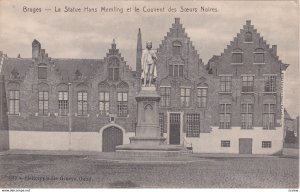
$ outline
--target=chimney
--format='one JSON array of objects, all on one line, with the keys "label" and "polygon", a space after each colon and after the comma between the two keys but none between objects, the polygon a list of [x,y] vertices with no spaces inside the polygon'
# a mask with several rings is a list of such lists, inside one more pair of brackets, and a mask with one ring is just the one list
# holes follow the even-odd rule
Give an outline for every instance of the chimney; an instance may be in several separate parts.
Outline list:
[{"label": "chimney", "polygon": [[34,41],[32,43],[32,57],[33,59],[37,59],[38,58],[40,54],[41,46],[40,42],[38,42],[35,38]]},{"label": "chimney", "polygon": [[142,65],[141,67],[142,50],[142,43],[141,34],[141,30],[139,27],[138,33],[137,46],[136,61],[136,71],[139,75],[141,73],[141,69]]},{"label": "chimney", "polygon": [[277,55],[277,45],[272,45],[272,52],[276,57]]}]

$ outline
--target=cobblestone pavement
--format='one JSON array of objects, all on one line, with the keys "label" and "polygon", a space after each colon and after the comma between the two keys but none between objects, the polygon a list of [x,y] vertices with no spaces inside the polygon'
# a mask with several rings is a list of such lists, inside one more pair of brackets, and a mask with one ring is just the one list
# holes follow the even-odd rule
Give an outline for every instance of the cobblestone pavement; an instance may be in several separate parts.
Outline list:
[{"label": "cobblestone pavement", "polygon": [[94,153],[84,153],[76,155],[58,153],[54,155],[38,154],[16,154],[16,152],[9,152],[0,154],[0,187],[13,187],[36,188],[50,187],[53,188],[75,188],[128,187],[132,188],[141,187],[150,187],[175,188],[179,187],[192,188],[226,188],[230,187],[241,188],[298,188],[298,157],[294,156],[286,156],[276,157],[268,156],[208,155],[207,156],[194,154],[187,157],[174,158],[159,158],[151,159],[147,157],[131,159],[127,157],[119,158],[116,154]]}]

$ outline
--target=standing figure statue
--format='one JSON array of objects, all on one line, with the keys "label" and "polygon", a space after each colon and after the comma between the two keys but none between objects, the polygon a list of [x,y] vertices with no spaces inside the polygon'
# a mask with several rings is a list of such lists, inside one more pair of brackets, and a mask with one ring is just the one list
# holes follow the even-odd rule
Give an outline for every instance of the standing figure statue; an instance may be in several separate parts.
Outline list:
[{"label": "standing figure statue", "polygon": [[146,87],[148,81],[148,86],[152,86],[150,85],[153,84],[153,81],[157,76],[156,64],[157,58],[156,54],[154,50],[150,50],[152,49],[152,42],[150,41],[149,40],[146,44],[146,48],[142,53],[142,71],[141,78],[143,82],[143,84],[142,86]]}]

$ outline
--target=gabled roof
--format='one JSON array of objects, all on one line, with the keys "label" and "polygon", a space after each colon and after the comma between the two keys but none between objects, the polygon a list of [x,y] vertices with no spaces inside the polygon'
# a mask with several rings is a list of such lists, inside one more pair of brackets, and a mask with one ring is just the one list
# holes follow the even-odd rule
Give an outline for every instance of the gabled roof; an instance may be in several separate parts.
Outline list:
[{"label": "gabled roof", "polygon": [[202,60],[199,55],[197,51],[192,43],[192,42],[185,31],[185,29],[181,23],[180,22],[180,18],[175,18],[175,23],[173,23],[171,28],[169,28],[169,31],[165,37],[164,35],[164,40],[161,41],[163,42],[159,45],[158,52],[164,47],[167,41],[167,39],[172,38],[186,38],[191,45],[192,47],[193,48],[189,51],[191,52],[198,56],[198,58],[201,64],[203,64]]},{"label": "gabled roof", "polygon": [[240,31],[234,38],[227,46],[224,50],[220,55],[219,57],[215,57],[215,54],[212,59],[209,60],[209,62],[214,61],[216,61],[230,50],[237,49],[239,49],[239,45],[238,47],[239,42],[238,41],[241,35],[245,33],[250,32],[251,33],[253,37],[252,38],[257,37],[255,38],[259,39],[259,47],[256,48],[263,48],[264,50],[269,52],[281,65],[281,69],[285,71],[288,66],[288,64],[283,63],[279,58],[277,55],[277,47],[276,45],[270,46],[264,38],[258,33],[256,28],[251,24],[251,20],[247,20],[246,23]]},{"label": "gabled roof", "polygon": [[52,58],[51,60],[55,66],[56,70],[61,76],[64,81],[70,81],[74,80],[76,73],[80,72],[82,75],[82,79],[90,79],[96,74],[98,70],[102,70],[103,65],[104,61],[100,59],[58,59]]},{"label": "gabled roof", "polygon": [[8,79],[11,74],[12,71],[18,72],[20,76],[20,79],[22,79],[25,77],[26,73],[27,72],[29,67],[33,64],[33,60],[30,58],[9,58],[5,57],[4,60],[1,74],[5,75],[5,78]]}]

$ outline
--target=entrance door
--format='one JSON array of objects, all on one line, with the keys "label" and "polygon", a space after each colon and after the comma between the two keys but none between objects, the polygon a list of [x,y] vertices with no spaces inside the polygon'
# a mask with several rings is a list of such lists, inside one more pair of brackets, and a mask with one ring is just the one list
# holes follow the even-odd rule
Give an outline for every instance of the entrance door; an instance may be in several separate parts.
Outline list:
[{"label": "entrance door", "polygon": [[240,138],[239,141],[239,153],[242,154],[252,154],[252,139],[250,138]]},{"label": "entrance door", "polygon": [[180,144],[180,114],[170,114],[170,123],[169,127],[170,125],[169,134],[169,144],[173,144],[178,145]]},{"label": "entrance door", "polygon": [[104,130],[102,134],[102,152],[113,152],[116,150],[116,146],[124,144],[123,143],[123,135],[122,130],[118,129],[120,128],[113,127],[109,127]]}]

